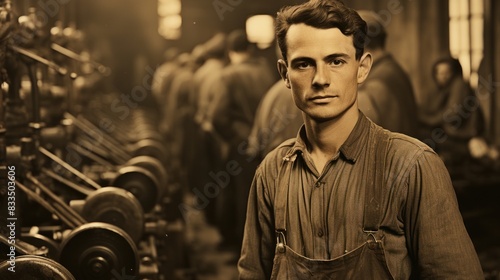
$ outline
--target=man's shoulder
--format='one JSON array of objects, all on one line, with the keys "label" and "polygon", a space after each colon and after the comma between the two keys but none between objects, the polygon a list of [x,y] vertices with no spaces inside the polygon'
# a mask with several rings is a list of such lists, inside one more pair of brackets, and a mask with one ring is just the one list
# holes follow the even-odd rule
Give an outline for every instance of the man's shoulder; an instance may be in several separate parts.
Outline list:
[{"label": "man's shoulder", "polygon": [[280,167],[283,161],[285,156],[289,153],[294,146],[297,138],[291,138],[286,140],[279,145],[268,153],[264,158],[260,164],[259,168],[263,171],[269,172],[269,171],[278,173],[276,172]]},{"label": "man's shoulder", "polygon": [[396,143],[404,146],[413,147],[419,149],[425,149],[430,148],[429,146],[420,140],[416,138],[403,133],[396,132],[387,130],[388,129],[382,129],[388,134],[390,141],[392,141]]},{"label": "man's shoulder", "polygon": [[390,166],[401,171],[419,165],[419,162],[433,158],[440,158],[431,147],[419,140],[413,137],[400,133],[386,131],[389,137],[389,144],[386,157],[386,162],[390,162]]},{"label": "man's shoulder", "polygon": [[272,160],[272,161],[276,160],[283,159],[287,153],[289,153],[292,148],[294,147],[296,140],[296,138],[291,138],[284,141],[270,152],[266,155],[265,159]]},{"label": "man's shoulder", "polygon": [[385,130],[389,137],[389,151],[396,153],[394,154],[402,155],[410,153],[422,153],[426,152],[435,153],[432,148],[431,148],[426,144],[420,140],[405,134]]}]

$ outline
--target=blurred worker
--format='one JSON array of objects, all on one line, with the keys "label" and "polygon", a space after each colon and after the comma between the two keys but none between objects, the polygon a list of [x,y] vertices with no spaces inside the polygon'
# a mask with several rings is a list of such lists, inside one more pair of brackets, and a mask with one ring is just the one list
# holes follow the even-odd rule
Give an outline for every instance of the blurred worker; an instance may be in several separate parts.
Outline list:
[{"label": "blurred worker", "polygon": [[445,57],[437,60],[432,67],[432,76],[436,86],[436,90],[429,94],[423,104],[419,117],[423,127],[421,139],[431,139],[437,135],[439,139],[435,139],[430,145],[441,155],[450,168],[453,164],[460,164],[468,155],[468,142],[472,137],[479,136],[483,128],[483,121],[482,114],[479,102],[469,84],[464,81],[463,77],[462,68],[458,60],[450,57]]},{"label": "blurred worker", "polygon": [[286,87],[283,81],[279,80],[271,87],[264,97],[259,105],[251,134],[249,136],[247,153],[251,158],[255,158],[258,162],[262,161],[266,154],[275,148],[284,141],[290,138],[294,138],[298,130],[303,123],[301,112],[295,105],[290,89]]},{"label": "blurred worker", "polygon": [[[290,89],[286,87],[282,81],[278,80],[268,91],[262,99],[258,106],[252,130],[248,139],[248,144],[247,153],[250,158],[254,159],[258,162],[262,161],[265,155],[284,141],[295,136],[299,128],[303,123],[301,112],[295,105]],[[278,59],[282,58],[281,52],[277,43],[276,45],[276,55]]]},{"label": "blurred worker", "polygon": [[[197,176],[187,176],[187,182],[189,186],[201,188],[212,180],[208,174],[212,171],[220,169],[222,159],[222,151],[224,144],[214,132],[211,128],[211,121],[208,115],[209,109],[212,105],[214,97],[220,93],[220,83],[222,71],[227,64],[226,53],[226,35],[223,33],[217,33],[203,44],[204,52],[203,50],[204,61],[203,65],[195,72],[192,83],[192,91],[190,99],[192,100],[194,113],[192,121],[192,125],[185,127],[185,130],[191,128],[190,137],[186,137],[186,149],[184,153],[187,158],[186,166],[187,174],[197,174]],[[216,203],[209,203],[204,210],[207,218],[209,222],[215,223]]]},{"label": "blurred worker", "polygon": [[218,99],[214,101],[213,122],[213,128],[229,146],[229,150],[226,162],[234,162],[241,168],[241,172],[232,178],[230,185],[223,190],[220,195],[222,205],[221,210],[222,214],[220,226],[226,245],[241,246],[246,209],[246,204],[248,193],[256,163],[249,160],[245,153],[247,140],[253,124],[257,108],[261,99],[275,81],[269,66],[264,59],[256,56],[254,47],[248,40],[246,34],[243,30],[235,30],[228,35],[228,53],[231,64],[225,68],[222,74],[222,91]]},{"label": "blurred worker", "polygon": [[158,109],[163,107],[167,93],[166,91],[169,87],[171,83],[173,75],[178,68],[176,59],[179,54],[178,48],[170,47],[164,53],[164,61],[161,65],[157,67],[154,73],[152,82],[151,91],[153,96],[156,101]]},{"label": "blurred worker", "polygon": [[368,77],[364,83],[359,86],[359,108],[366,116],[379,125],[391,131],[403,133],[412,136],[416,136],[418,131],[417,123],[417,108],[411,81],[407,74],[390,53],[385,50],[386,40],[387,34],[382,20],[378,14],[372,11],[362,10],[357,12],[367,24],[367,38],[365,42],[365,49],[372,54],[373,60],[372,68]]},{"label": "blurred worker", "polygon": [[194,73],[201,63],[202,55],[202,46],[196,46],[191,53],[182,53],[177,59],[178,68],[173,75],[171,83],[169,87],[165,89],[166,95],[166,99],[161,112],[163,116],[160,122],[160,132],[165,136],[166,142],[169,152],[169,161],[172,177],[176,177],[173,181],[183,184],[187,190],[186,177],[187,175],[184,167],[186,158],[184,153],[191,129],[190,128],[194,114],[193,103],[190,99],[192,82]]},{"label": "blurred worker", "polygon": [[194,96],[192,98],[197,104],[195,119],[198,124],[202,124],[207,116],[208,108],[214,97],[215,92],[213,92],[214,83],[219,82],[223,68],[226,66],[226,35],[222,33],[217,33],[209,40],[204,45],[204,49],[205,62],[196,72],[193,81],[193,92]]}]

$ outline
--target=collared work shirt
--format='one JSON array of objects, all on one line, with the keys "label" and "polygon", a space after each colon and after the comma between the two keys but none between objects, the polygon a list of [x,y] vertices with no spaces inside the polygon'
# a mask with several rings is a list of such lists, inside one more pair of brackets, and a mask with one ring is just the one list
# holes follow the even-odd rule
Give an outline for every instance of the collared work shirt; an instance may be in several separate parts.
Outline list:
[{"label": "collared work shirt", "polygon": [[[317,171],[306,148],[305,129],[301,129],[296,140],[287,141],[269,154],[261,164],[255,174],[250,193],[242,252],[238,266],[241,279],[269,279],[273,263],[276,242],[273,204],[279,179],[278,174],[284,157],[298,154],[292,170],[288,194],[287,224],[286,235],[287,245],[299,254],[312,259],[332,259],[351,251],[366,241],[366,235],[363,231],[364,200],[368,166],[373,163],[366,160],[369,143],[374,140],[375,130],[382,129],[361,114],[358,122],[339,152],[325,167],[322,172]],[[477,255],[463,223],[449,175],[442,161],[429,147],[418,141],[402,134],[390,133],[384,180],[387,196],[381,204],[383,208],[380,223],[389,270],[395,279],[484,279]]]}]

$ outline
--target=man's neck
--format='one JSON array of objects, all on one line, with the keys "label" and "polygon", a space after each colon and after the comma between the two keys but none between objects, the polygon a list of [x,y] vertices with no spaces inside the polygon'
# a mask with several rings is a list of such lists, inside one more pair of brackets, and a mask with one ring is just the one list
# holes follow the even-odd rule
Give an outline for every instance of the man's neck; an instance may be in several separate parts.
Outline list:
[{"label": "man's neck", "polygon": [[312,157],[318,171],[321,172],[326,164],[337,154],[341,146],[342,146],[349,136],[357,122],[359,117],[359,112],[355,103],[355,106],[336,119],[326,122],[318,123],[310,119],[305,120],[306,131],[308,142],[308,149]]}]

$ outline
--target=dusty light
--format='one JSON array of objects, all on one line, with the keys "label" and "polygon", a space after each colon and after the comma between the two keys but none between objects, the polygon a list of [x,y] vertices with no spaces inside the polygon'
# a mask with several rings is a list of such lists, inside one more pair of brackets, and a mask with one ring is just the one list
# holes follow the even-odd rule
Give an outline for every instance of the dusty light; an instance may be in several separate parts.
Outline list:
[{"label": "dusty light", "polygon": [[158,15],[162,17],[165,16],[176,14],[180,14],[181,12],[182,6],[180,0],[162,0],[158,1]]},{"label": "dusty light", "polygon": [[181,38],[182,15],[181,17],[182,4],[180,0],[158,0],[158,17],[159,15],[158,24],[158,33],[164,38],[170,40],[175,40]]},{"label": "dusty light", "polygon": [[161,27],[169,29],[180,29],[180,28],[182,24],[182,17],[179,15],[171,15],[161,19],[160,24]]},{"label": "dusty light", "polygon": [[274,30],[274,18],[269,15],[255,15],[248,18],[246,22],[246,30],[247,36],[249,41],[256,44],[260,49],[264,49],[270,47],[275,37]]}]

